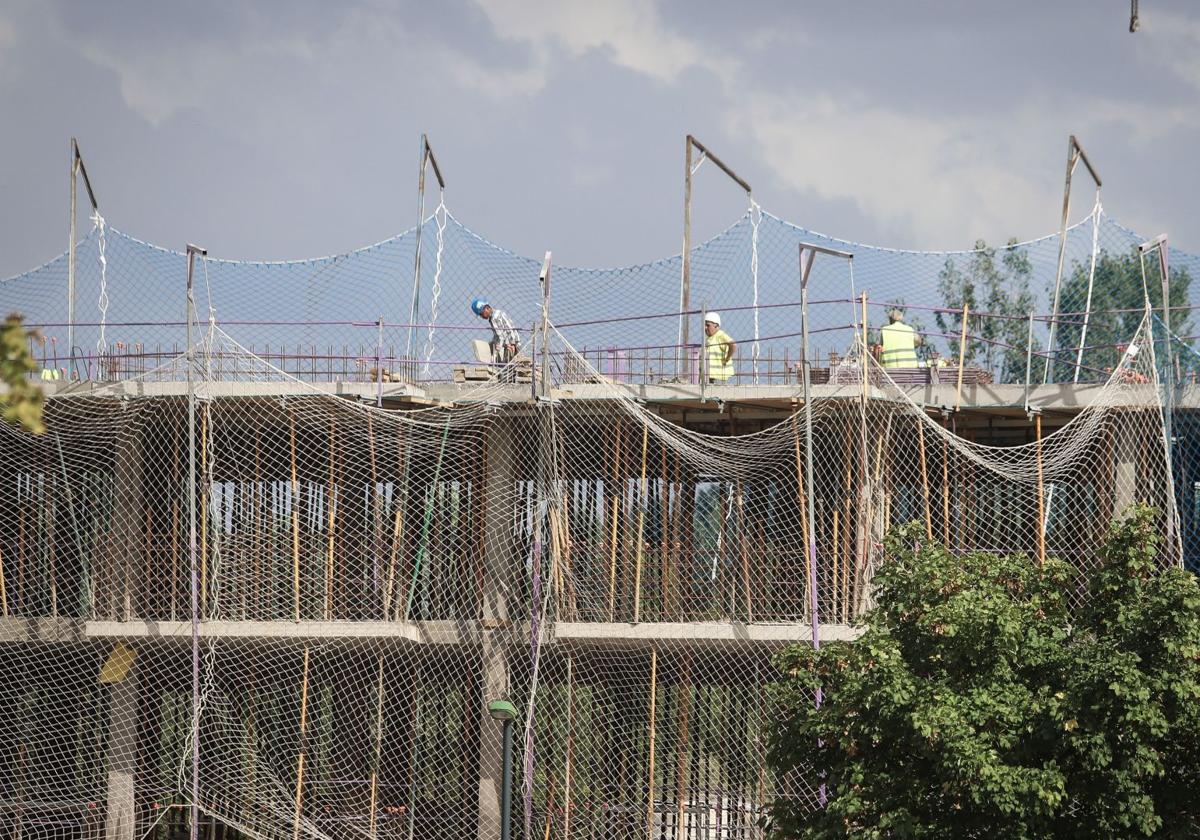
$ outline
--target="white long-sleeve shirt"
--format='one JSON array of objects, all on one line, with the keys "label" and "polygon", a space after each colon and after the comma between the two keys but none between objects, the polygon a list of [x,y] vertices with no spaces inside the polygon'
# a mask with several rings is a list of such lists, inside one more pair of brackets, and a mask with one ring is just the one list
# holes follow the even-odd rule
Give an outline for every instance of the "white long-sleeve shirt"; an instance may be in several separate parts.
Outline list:
[{"label": "white long-sleeve shirt", "polygon": [[494,308],[489,323],[493,332],[493,345],[499,347],[510,344],[518,346],[521,342],[520,335],[510,318],[504,311]]}]

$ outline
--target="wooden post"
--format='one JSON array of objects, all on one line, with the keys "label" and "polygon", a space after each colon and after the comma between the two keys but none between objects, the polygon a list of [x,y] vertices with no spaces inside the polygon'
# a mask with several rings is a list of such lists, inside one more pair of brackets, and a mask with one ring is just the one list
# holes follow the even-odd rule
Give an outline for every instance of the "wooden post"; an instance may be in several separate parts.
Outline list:
[{"label": "wooden post", "polygon": [[567,653],[567,699],[566,748],[564,776],[563,814],[563,840],[570,840],[571,825],[570,827],[572,801],[571,796],[572,770],[574,737],[574,719],[573,654]]},{"label": "wooden post", "polygon": [[2,553],[0,555],[0,610],[2,610],[3,617],[8,617],[9,613],[3,561]]},{"label": "wooden post", "polygon": [[683,661],[682,673],[677,688],[679,699],[679,721],[680,737],[678,743],[676,762],[676,807],[675,840],[686,840],[684,823],[685,813],[686,780],[688,765],[687,759],[689,734],[690,690],[690,651],[686,650],[682,653]]},{"label": "wooden post", "polygon": [[294,799],[294,823],[293,840],[298,840],[300,832],[300,822],[302,806],[304,765],[306,753],[307,709],[309,678],[309,671],[310,649],[306,646],[304,650],[301,692],[300,729],[299,735],[300,743],[296,768],[297,778]]},{"label": "wooden post", "polygon": [[648,422],[643,422],[643,431],[640,486],[639,493],[639,514],[637,530],[637,540],[635,560],[634,593],[634,609],[633,620],[636,625],[640,620],[641,583],[643,559],[643,541],[646,506],[648,502],[648,489],[646,473],[647,469],[648,436],[649,426]]},{"label": "wooden post", "polygon": [[1042,447],[1042,431],[1041,416],[1039,412],[1035,417],[1037,484],[1038,512],[1037,529],[1037,551],[1039,567],[1044,565],[1046,557],[1045,532],[1045,504]]},{"label": "wooden post", "polygon": [[919,458],[922,482],[924,510],[927,538],[932,540],[932,529],[930,505],[930,497],[926,453],[923,425],[924,421],[924,415],[917,420],[918,430]]},{"label": "wooden post", "polygon": [[201,414],[201,473],[204,477],[204,483],[200,498],[200,515],[199,519],[200,533],[200,616],[204,617],[207,613],[207,547],[209,526],[207,504],[212,482],[208,481],[208,461],[207,457],[208,443],[208,428],[209,410],[207,402],[203,407]]},{"label": "wooden post", "polygon": [[614,621],[615,606],[617,538],[618,516],[620,504],[620,494],[614,492],[619,479],[622,443],[622,426],[623,418],[618,418],[617,428],[614,434],[616,443],[611,486],[606,488],[606,493],[612,510],[610,536],[608,621]]},{"label": "wooden post", "polygon": [[832,554],[832,571],[833,613],[835,620],[840,613],[840,606],[837,602],[837,596],[840,591],[840,570],[839,572],[841,544],[839,524],[840,508],[835,501],[832,512],[832,538],[831,542]]},{"label": "wooden post", "polygon": [[253,529],[255,536],[253,547],[253,588],[249,599],[253,610],[261,610],[264,615],[268,614],[262,595],[263,537],[264,533],[263,496],[265,488],[262,475],[261,431],[255,428],[255,479],[252,490],[252,507]]},{"label": "wooden post", "polygon": [[337,490],[334,483],[335,461],[335,421],[330,419],[328,479],[326,499],[327,511],[327,555],[325,579],[325,601],[324,614],[325,620],[331,620],[333,616],[333,599],[334,577],[336,509],[336,500]]},{"label": "wooden post", "polygon": [[[254,790],[257,784],[257,753],[256,746],[257,742],[256,719],[257,691],[257,669],[252,657],[249,661],[250,671],[248,683],[247,726],[247,773],[249,777],[249,789]],[[250,806],[250,797],[244,795],[243,802],[243,809]]]},{"label": "wooden post", "polygon": [[834,581],[835,592],[841,592],[840,607],[841,615],[844,623],[849,613],[849,588],[850,568],[853,561],[853,530],[851,513],[852,503],[851,440],[850,419],[848,415],[843,437],[844,445],[844,476],[842,506],[843,510],[842,532],[843,536],[840,590],[836,576]]},{"label": "wooden post", "polygon": [[[798,425],[798,414],[797,401],[792,398],[791,403],[792,413],[791,417],[795,452],[795,463],[797,486],[797,501],[801,524],[803,540],[806,553],[810,540],[806,505],[805,484],[802,465],[802,458]],[[808,576],[805,576],[805,603],[809,603],[811,595],[809,588]]]},{"label": "wooden post", "polygon": [[[406,437],[400,434],[401,426],[397,428],[397,450],[398,470],[393,496],[393,510],[394,508],[392,539],[388,570],[384,590],[384,618],[389,620],[392,614],[391,605],[394,594],[399,553],[405,537],[405,510],[407,503],[407,468],[409,461]],[[486,475],[487,446],[485,444],[481,456],[480,475]],[[486,494],[480,493],[481,498]]]},{"label": "wooden post", "polygon": [[292,541],[294,620],[299,622],[301,615],[301,589],[300,566],[299,527],[299,509],[300,493],[297,470],[295,415],[289,411],[290,452],[291,466],[291,527]]},{"label": "wooden post", "polygon": [[571,493],[569,489],[564,488],[563,516],[562,524],[563,562],[565,573],[566,600],[565,605],[568,617],[573,621],[577,616],[577,601],[574,577],[572,567],[572,540],[570,524],[571,510]]},{"label": "wooden post", "polygon": [[374,840],[377,836],[377,797],[379,764],[381,759],[381,749],[383,714],[384,688],[384,661],[383,654],[378,654],[378,672],[376,697],[377,701],[375,721],[375,734],[370,786],[369,836]]},{"label": "wooden post", "polygon": [[[181,513],[181,507],[179,499],[180,482],[179,477],[180,466],[179,449],[179,426],[173,422],[172,427],[172,468],[171,491],[172,502],[170,556],[171,571],[170,608],[170,620],[177,621],[177,609],[176,594],[179,587],[178,580],[179,558],[179,529]],[[0,576],[2,576],[2,566],[0,566]]]},{"label": "wooden post", "polygon": [[[945,545],[950,548],[950,494],[948,469],[949,447],[949,441],[943,437],[943,458],[942,471],[943,483],[942,487],[943,509],[943,536]],[[943,426],[948,428],[948,422],[943,418]]]},{"label": "wooden post", "polygon": [[659,503],[660,559],[661,615],[664,621],[669,614],[669,600],[670,572],[668,514],[670,506],[670,484],[668,478],[668,472],[666,446],[660,444],[660,499]]},{"label": "wooden post", "polygon": [[653,840],[654,797],[655,791],[655,748],[657,669],[657,646],[651,646],[651,653],[650,694],[649,703],[649,747],[648,780],[647,825],[647,840]]},{"label": "wooden post", "polygon": [[[366,414],[368,434],[370,474],[371,474],[370,502],[372,530],[371,555],[372,559],[371,584],[372,606],[374,597],[380,597],[382,607],[380,556],[382,549],[382,535],[381,504],[374,432],[371,413]],[[386,611],[382,611],[382,617],[386,620]]]},{"label": "wooden post", "polygon": [[753,622],[753,615],[748,554],[746,543],[746,517],[741,478],[739,478],[736,485],[738,514],[739,546],[740,559],[742,564],[744,592],[747,622]]},{"label": "wooden post", "polygon": [[959,360],[956,390],[955,412],[960,411],[963,379],[963,373],[966,361],[965,352],[969,313],[969,306],[964,304],[963,309],[959,351]]},{"label": "wooden post", "polygon": [[677,453],[673,459],[673,484],[676,496],[674,509],[671,516],[670,545],[670,553],[674,555],[672,578],[672,585],[673,595],[670,614],[674,617],[678,617],[682,612],[682,591],[680,573],[680,569],[682,514],[684,507],[683,478],[681,466],[682,458]]}]

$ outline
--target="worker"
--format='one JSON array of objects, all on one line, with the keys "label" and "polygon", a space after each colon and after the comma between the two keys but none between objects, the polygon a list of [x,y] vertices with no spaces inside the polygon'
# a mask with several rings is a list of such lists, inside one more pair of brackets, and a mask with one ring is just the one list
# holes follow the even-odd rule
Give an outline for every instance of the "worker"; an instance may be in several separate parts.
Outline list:
[{"label": "worker", "polygon": [[734,370],[732,362],[737,345],[732,338],[721,329],[721,320],[719,312],[708,312],[704,317],[705,346],[708,383],[719,384],[727,382],[733,374]]},{"label": "worker", "polygon": [[882,363],[885,368],[913,368],[921,366],[915,348],[923,343],[922,337],[910,326],[903,322],[903,311],[894,307],[888,314],[889,324],[881,329],[882,345]]},{"label": "worker", "polygon": [[520,342],[520,336],[508,315],[503,311],[493,307],[485,298],[475,298],[470,306],[474,314],[489,322],[493,335],[490,345],[494,362],[503,365],[515,359]]}]

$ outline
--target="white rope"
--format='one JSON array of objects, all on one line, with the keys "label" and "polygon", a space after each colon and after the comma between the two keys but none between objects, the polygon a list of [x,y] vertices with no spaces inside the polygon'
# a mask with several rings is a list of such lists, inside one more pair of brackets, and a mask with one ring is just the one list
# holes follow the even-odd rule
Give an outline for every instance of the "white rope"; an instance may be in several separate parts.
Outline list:
[{"label": "white rope", "polygon": [[444,236],[448,215],[444,200],[444,191],[442,191],[438,207],[433,214],[436,224],[436,239],[437,243],[435,267],[435,272],[432,285],[432,294],[430,308],[430,321],[425,348],[425,359],[421,375],[428,377],[430,373],[431,359],[435,349],[435,335],[438,311],[438,305],[441,289],[441,277],[443,268]]},{"label": "white rope", "polygon": [[1073,383],[1078,383],[1080,373],[1083,350],[1086,345],[1086,340],[1090,316],[1090,312],[1093,293],[1096,263],[1099,246],[1098,242],[1100,215],[1102,211],[1099,188],[1097,189],[1094,206],[1092,212],[1092,245],[1090,257],[1088,282],[1084,318],[1077,353]]},{"label": "white rope", "polygon": [[707,152],[702,152],[699,158],[696,162],[691,169],[690,173],[693,177],[700,168],[707,158]]},{"label": "white rope", "polygon": [[107,292],[107,283],[106,230],[106,221],[96,209],[91,216],[94,227],[99,232],[98,241],[98,250],[100,269],[98,308],[100,313],[99,334],[97,342],[97,348],[98,356],[103,356],[107,351],[105,334],[106,328],[106,318],[109,305],[109,298]]},{"label": "white rope", "polygon": [[751,195],[749,212],[751,224],[751,261],[753,320],[754,339],[753,344],[752,361],[753,381],[755,385],[759,383],[760,334],[759,323],[759,267],[758,248],[759,228],[762,217],[762,209]]},{"label": "white rope", "polygon": [[203,269],[204,284],[206,289],[209,310],[208,331],[204,338],[205,366],[206,375],[209,380],[215,379],[213,372],[213,351],[216,322],[215,310],[212,303],[211,288],[208,275],[206,255],[201,255],[201,261]]}]

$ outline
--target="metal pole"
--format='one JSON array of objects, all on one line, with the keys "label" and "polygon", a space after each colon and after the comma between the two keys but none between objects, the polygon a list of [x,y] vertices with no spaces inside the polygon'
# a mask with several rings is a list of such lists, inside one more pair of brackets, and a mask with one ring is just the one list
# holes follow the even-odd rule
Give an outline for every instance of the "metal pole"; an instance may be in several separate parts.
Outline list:
[{"label": "metal pole", "polygon": [[1026,372],[1025,376],[1024,399],[1024,408],[1027,413],[1029,412],[1029,399],[1031,375],[1032,355],[1032,343],[1034,316],[1032,311],[1029,316],[1029,323],[1027,341]]},{"label": "metal pole", "polygon": [[[708,158],[752,198],[752,189],[748,182],[739,176],[728,166],[689,133],[685,139],[684,237],[682,256],[679,343],[686,360],[689,329],[687,315],[690,305],[690,255],[691,233],[691,198],[693,169],[692,158],[693,147],[700,151],[703,159]],[[755,314],[757,324],[757,308]]]},{"label": "metal pole", "polygon": [[427,165],[431,165],[440,187],[444,192],[445,182],[432,149],[428,141],[427,135],[423,133],[421,137],[421,148],[418,187],[418,219],[415,232],[416,236],[414,260],[414,281],[405,356],[406,360],[412,356],[413,337],[419,310],[420,280],[425,189],[425,175]]},{"label": "metal pole", "polygon": [[[808,320],[808,279],[816,252],[809,251],[806,263],[804,246],[800,247],[802,349],[802,372],[805,425],[805,473],[807,499],[806,512],[808,523],[808,581],[809,585],[812,640],[814,650],[820,650],[816,562],[815,500],[813,477],[813,444],[811,388]],[[821,783],[819,796],[820,802],[823,807],[826,800],[825,783]],[[818,686],[815,697],[815,706],[819,709],[822,701],[822,690]]]},{"label": "metal pole", "polygon": [[680,317],[678,340],[684,366],[690,369],[690,360],[688,354],[688,346],[689,328],[687,312],[689,308],[690,298],[691,189],[692,185],[692,150],[693,138],[688,134],[685,140],[685,176],[683,236]]},{"label": "metal pole", "polygon": [[1068,142],[1068,160],[1066,173],[1060,234],[1060,240],[1049,330],[1043,384],[1048,384],[1053,360],[1054,344],[1065,255],[1066,236],[1069,217],[1071,184],[1073,171],[1078,161],[1075,151],[1075,143],[1073,135]]},{"label": "metal pole", "polygon": [[1053,297],[1053,304],[1047,346],[1047,354],[1044,372],[1043,384],[1048,384],[1051,373],[1062,276],[1064,265],[1066,238],[1070,206],[1070,196],[1073,170],[1081,159],[1092,178],[1098,190],[1103,186],[1101,180],[1075,136],[1070,135],[1068,145],[1068,154],[1063,203],[1063,209],[1060,232],[1060,243]]},{"label": "metal pole", "polygon": [[549,311],[551,284],[551,273],[552,251],[546,251],[539,279],[542,291],[542,372],[541,395],[547,398],[550,394],[550,363],[548,330],[549,326]]},{"label": "metal pole", "polygon": [[511,836],[512,760],[512,720],[503,720],[502,747],[502,778],[501,801],[501,817],[500,836],[501,840],[510,840]]},{"label": "metal pole", "polygon": [[196,488],[196,398],[193,373],[194,353],[192,342],[192,325],[195,311],[193,273],[195,256],[208,253],[203,249],[188,243],[187,248],[187,270],[186,307],[188,422],[188,492],[190,591],[192,659],[192,725],[191,730],[192,748],[191,813],[190,839],[198,839],[199,765],[199,704],[200,690],[199,667],[199,588],[197,555]]},{"label": "metal pole", "polygon": [[382,407],[383,383],[384,373],[382,363],[382,354],[384,318],[381,314],[377,324],[377,338],[376,371],[377,388],[376,399],[377,407]]},{"label": "metal pole", "polygon": [[412,357],[413,338],[419,305],[422,240],[424,212],[426,162],[428,157],[428,145],[426,135],[422,134],[421,143],[420,164],[418,186],[418,219],[415,231],[414,280],[405,355],[406,360]]},{"label": "metal pole", "polygon": [[698,358],[698,369],[700,388],[700,397],[703,404],[706,400],[706,390],[709,371],[707,336],[704,332],[704,325],[707,320],[707,300],[701,305],[702,333],[704,340],[700,347],[700,354]]},{"label": "metal pole", "polygon": [[[1162,284],[1164,336],[1166,367],[1165,376],[1161,383],[1163,389],[1162,408],[1167,479],[1166,494],[1168,499],[1175,501],[1174,473],[1172,460],[1173,454],[1173,422],[1175,379],[1170,327],[1169,272],[1166,234],[1162,234],[1138,246],[1142,265],[1143,283],[1145,289],[1145,253],[1157,246]],[[1177,529],[1177,508],[1167,518],[1167,538],[1178,553],[1178,564],[1183,567],[1182,533]],[[1150,326],[1150,342],[1152,350],[1154,343],[1152,320]],[[1147,308],[1149,303],[1147,290]]]},{"label": "metal pole", "polygon": [[76,138],[72,137],[70,142],[71,150],[70,181],[70,209],[68,261],[67,318],[67,341],[68,353],[73,359],[74,336],[75,280],[77,193],[77,179],[79,155]]},{"label": "metal pole", "polygon": [[[801,287],[802,365],[803,396],[805,407],[806,473],[807,512],[809,532],[808,563],[812,641],[814,649],[820,649],[817,593],[815,519],[814,512],[815,500],[813,482],[813,448],[810,361],[808,298],[808,280],[815,254],[810,252],[806,263],[802,248],[801,253]],[[821,700],[818,692],[818,706]]]},{"label": "metal pole", "polygon": [[1086,340],[1090,319],[1090,311],[1093,297],[1099,227],[1099,191],[1097,191],[1096,203],[1093,213],[1093,226],[1092,247],[1089,260],[1089,271],[1083,324],[1081,329],[1073,379],[1074,384],[1078,383],[1080,374],[1083,352],[1086,345]]},{"label": "metal pole", "polygon": [[1168,257],[1166,235],[1159,240],[1158,250],[1163,300],[1163,319],[1166,336],[1165,349],[1167,368],[1167,377],[1173,389],[1175,382],[1173,362],[1173,350],[1171,344],[1171,306],[1169,298],[1170,291],[1169,283]]}]

